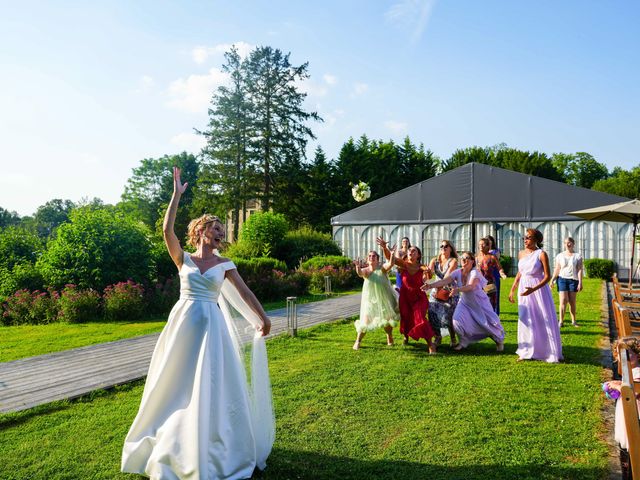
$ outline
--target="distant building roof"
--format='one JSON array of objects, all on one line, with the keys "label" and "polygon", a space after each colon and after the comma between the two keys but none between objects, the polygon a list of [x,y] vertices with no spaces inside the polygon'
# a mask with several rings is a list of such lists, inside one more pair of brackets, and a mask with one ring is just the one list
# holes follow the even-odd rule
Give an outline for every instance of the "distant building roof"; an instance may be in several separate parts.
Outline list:
[{"label": "distant building roof", "polygon": [[473,162],[452,170],[333,217],[330,222],[333,226],[367,224],[427,224],[519,221],[523,222],[540,221],[570,221],[579,219],[565,212],[630,200],[623,197],[565,184],[560,182]]}]

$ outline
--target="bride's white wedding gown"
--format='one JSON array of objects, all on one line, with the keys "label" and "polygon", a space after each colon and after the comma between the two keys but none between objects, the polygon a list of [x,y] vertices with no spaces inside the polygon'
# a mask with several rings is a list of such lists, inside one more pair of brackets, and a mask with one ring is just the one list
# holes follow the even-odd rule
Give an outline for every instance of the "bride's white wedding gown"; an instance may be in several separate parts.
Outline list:
[{"label": "bride's white wedding gown", "polygon": [[274,442],[274,421],[264,339],[258,334],[254,337],[251,364],[251,384],[247,380],[244,355],[237,333],[238,312],[255,327],[261,323],[259,317],[244,304],[231,283],[225,279],[225,271],[236,268],[232,262],[219,263],[202,274],[186,252],[180,272],[181,294],[155,347],[138,413],[125,440],[122,458],[122,471],[145,474],[154,479],[190,479],[197,480],[249,478],[256,467],[263,469]]}]

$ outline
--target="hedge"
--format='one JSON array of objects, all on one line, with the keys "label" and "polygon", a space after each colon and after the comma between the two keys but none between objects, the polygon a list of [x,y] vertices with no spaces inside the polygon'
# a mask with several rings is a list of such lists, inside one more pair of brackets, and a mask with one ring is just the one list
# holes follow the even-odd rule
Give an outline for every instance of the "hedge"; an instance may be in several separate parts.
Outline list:
[{"label": "hedge", "polygon": [[584,265],[586,273],[589,278],[599,278],[605,280],[611,280],[612,277],[615,271],[615,263],[611,260],[595,258],[591,259],[584,260]]}]

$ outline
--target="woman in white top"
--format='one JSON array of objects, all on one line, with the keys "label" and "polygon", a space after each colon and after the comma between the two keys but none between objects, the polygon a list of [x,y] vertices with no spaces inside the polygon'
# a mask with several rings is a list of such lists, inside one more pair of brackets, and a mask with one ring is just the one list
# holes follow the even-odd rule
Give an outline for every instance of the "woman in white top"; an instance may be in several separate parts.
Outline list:
[{"label": "woman in white top", "polygon": [[557,279],[557,285],[560,303],[559,308],[559,326],[563,326],[567,303],[569,304],[572,323],[573,327],[578,327],[576,320],[576,300],[577,292],[582,291],[583,265],[583,261],[582,256],[574,251],[575,242],[572,237],[567,237],[564,242],[565,250],[557,255],[555,259],[555,267],[551,281],[552,285]]}]

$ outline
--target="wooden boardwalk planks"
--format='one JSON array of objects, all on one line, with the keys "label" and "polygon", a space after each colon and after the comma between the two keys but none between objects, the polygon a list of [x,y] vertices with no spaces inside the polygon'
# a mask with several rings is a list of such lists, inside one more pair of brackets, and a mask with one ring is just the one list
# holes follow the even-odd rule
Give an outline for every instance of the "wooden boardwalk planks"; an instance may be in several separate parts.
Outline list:
[{"label": "wooden boardwalk planks", "polygon": [[[53,401],[78,397],[97,389],[106,388],[146,377],[153,349],[160,333],[156,333],[122,340],[78,348],[4,363],[0,363],[0,413],[20,411]],[[353,316],[359,313],[360,293],[297,306],[298,328],[303,329],[319,324]],[[284,333],[287,327],[286,308],[267,312],[273,324],[269,338]],[[248,332],[242,339],[247,342],[252,336]]]}]

